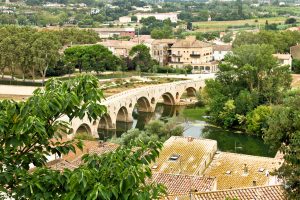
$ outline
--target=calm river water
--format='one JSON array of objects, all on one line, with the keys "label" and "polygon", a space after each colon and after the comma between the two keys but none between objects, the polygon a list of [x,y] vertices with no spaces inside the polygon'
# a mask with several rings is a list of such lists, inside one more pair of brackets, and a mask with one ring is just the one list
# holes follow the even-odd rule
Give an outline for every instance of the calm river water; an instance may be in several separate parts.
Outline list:
[{"label": "calm river water", "polygon": [[[253,136],[249,136],[244,134],[238,133],[234,133],[234,131],[228,131],[218,127],[216,127],[204,121],[191,119],[192,118],[183,117],[182,111],[188,108],[184,106],[169,106],[162,104],[158,104],[154,113],[142,113],[134,112],[133,115],[134,120],[133,123],[125,123],[117,122],[117,130],[112,131],[104,130],[99,130],[99,137],[103,140],[107,140],[114,136],[119,137],[128,130],[132,128],[144,129],[144,127],[149,121],[154,119],[167,120],[172,117],[180,124],[185,127],[184,136],[190,136],[198,138],[205,138],[210,139],[217,140],[218,144],[219,151],[233,152],[252,155],[271,157],[274,157],[276,153],[275,151],[270,151],[269,146],[265,144],[261,138]],[[193,108],[189,108],[189,110],[189,112],[193,112]]]}]

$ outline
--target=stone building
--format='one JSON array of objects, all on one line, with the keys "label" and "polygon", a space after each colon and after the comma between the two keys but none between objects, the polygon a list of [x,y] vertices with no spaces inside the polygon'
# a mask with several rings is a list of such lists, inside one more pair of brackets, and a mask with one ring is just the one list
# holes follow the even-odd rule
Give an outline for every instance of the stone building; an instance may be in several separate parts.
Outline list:
[{"label": "stone building", "polygon": [[197,40],[195,36],[188,36],[187,38],[183,40],[179,40],[174,43],[171,48],[171,60],[169,64],[171,66],[175,68],[182,68],[188,66],[192,66],[194,71],[200,72],[201,71],[205,73],[206,72],[214,72],[217,70],[216,63],[211,61],[213,61],[213,48],[211,44]]},{"label": "stone building", "polygon": [[151,51],[151,55],[154,59],[158,61],[161,66],[164,66],[169,64],[170,61],[171,63],[171,48],[177,40],[175,39],[159,39],[161,40],[157,40],[153,41]]}]

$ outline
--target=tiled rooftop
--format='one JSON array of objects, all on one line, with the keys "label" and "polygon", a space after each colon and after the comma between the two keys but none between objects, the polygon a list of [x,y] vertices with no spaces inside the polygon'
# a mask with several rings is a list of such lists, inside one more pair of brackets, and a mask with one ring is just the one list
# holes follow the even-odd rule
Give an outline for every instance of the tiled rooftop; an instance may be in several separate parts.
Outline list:
[{"label": "tiled rooftop", "polygon": [[178,40],[172,47],[173,48],[197,48],[212,47],[212,45],[208,43],[204,42],[194,39],[195,40],[189,39],[180,39],[182,40]]},{"label": "tiled rooftop", "polygon": [[74,169],[78,167],[82,162],[81,158],[83,155],[88,153],[102,155],[102,154],[116,150],[119,146],[116,144],[106,142],[104,143],[99,143],[99,141],[83,141],[84,144],[83,151],[82,151],[77,148],[76,149],[76,154],[72,153],[65,155],[60,159],[55,160],[48,163],[48,166],[56,170],[60,170],[60,171],[66,168],[73,170]]},{"label": "tiled rooftop", "polygon": [[87,153],[95,153],[100,155],[101,154],[111,151],[115,150],[118,146],[117,144],[105,142],[106,143],[101,143],[98,141],[90,141],[84,140],[83,143],[83,150],[81,151],[80,149],[76,147],[76,154],[75,154],[71,152],[69,154],[65,155],[62,156],[63,159],[68,161],[71,162],[78,158]]},{"label": "tiled rooftop", "polygon": [[[182,174],[193,175],[201,175],[204,170],[211,160],[213,156],[217,149],[217,142],[213,140],[188,138],[186,137],[173,136],[167,140],[164,144],[163,148],[160,153],[159,158],[158,157],[151,167],[154,174],[159,172],[164,173]],[[179,157],[172,160],[171,156]]]},{"label": "tiled rooftop", "polygon": [[[274,169],[279,167],[282,161],[278,159],[272,158],[254,156],[239,154],[222,152],[215,155],[214,159],[206,170],[204,175],[208,176],[212,176],[217,178],[217,190],[236,188],[250,187],[254,185],[253,181],[256,181],[256,186],[263,186],[277,183],[277,179],[268,174],[274,170]],[[245,163],[247,171],[249,172],[245,174]]]},{"label": "tiled rooftop", "polygon": [[105,41],[97,43],[107,47],[123,48],[127,48],[130,49],[134,46],[138,44],[137,42],[128,41],[116,40],[107,40]]},{"label": "tiled rooftop", "polygon": [[192,194],[190,197],[190,195],[174,196],[170,196],[165,199],[172,200],[205,200],[224,200],[227,198],[235,198],[239,200],[285,200],[284,191],[283,187],[279,185],[275,185],[273,186],[264,186],[254,187],[239,189],[224,190],[218,191],[209,192]]},{"label": "tiled rooftop", "polygon": [[300,45],[294,45],[296,46],[292,46],[290,49],[290,52],[294,60],[295,59],[300,59]]},{"label": "tiled rooftop", "polygon": [[214,45],[213,48],[214,51],[231,51],[232,50],[232,46],[230,45]]},{"label": "tiled rooftop", "polygon": [[212,191],[214,190],[216,185],[214,184],[216,183],[214,178],[196,176],[186,175],[178,175],[172,174],[156,173],[158,174],[153,174],[152,177],[151,182],[157,183],[158,184],[162,184],[166,186],[168,195],[173,195],[188,194],[192,191],[203,192]]}]

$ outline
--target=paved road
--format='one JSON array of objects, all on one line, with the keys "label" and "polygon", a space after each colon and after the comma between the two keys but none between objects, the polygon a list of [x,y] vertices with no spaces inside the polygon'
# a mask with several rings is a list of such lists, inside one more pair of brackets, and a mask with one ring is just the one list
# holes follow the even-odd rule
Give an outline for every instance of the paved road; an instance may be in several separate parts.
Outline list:
[{"label": "paved road", "polygon": [[18,95],[27,96],[32,95],[33,91],[39,87],[27,86],[20,86],[4,85],[0,85],[0,94],[9,95]]}]

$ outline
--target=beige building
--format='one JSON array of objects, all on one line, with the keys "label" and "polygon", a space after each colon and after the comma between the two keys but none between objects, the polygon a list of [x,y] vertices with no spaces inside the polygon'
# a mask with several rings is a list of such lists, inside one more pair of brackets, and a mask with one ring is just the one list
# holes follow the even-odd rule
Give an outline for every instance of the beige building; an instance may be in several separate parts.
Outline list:
[{"label": "beige building", "polygon": [[197,40],[195,36],[188,36],[187,38],[183,40],[179,40],[174,43],[171,48],[171,62],[168,64],[176,68],[181,68],[187,66],[192,66],[194,71],[197,72],[208,72],[206,73],[218,71],[217,70],[217,66],[215,62],[211,62],[213,61],[213,48],[211,44]]},{"label": "beige building", "polygon": [[128,57],[129,55],[129,53],[132,47],[138,44],[138,43],[130,41],[114,40],[107,40],[103,42],[98,43],[106,47],[115,55],[119,57]]},{"label": "beige building", "polygon": [[291,54],[281,54],[277,53],[279,54],[273,54],[274,57],[278,59],[278,61],[281,66],[285,66],[288,65],[291,69],[292,65],[292,58]]},{"label": "beige building", "polygon": [[108,38],[116,36],[121,37],[128,37],[133,38],[135,35],[135,29],[133,28],[88,28],[93,30],[98,34],[101,39],[108,39]]},{"label": "beige building", "polygon": [[196,40],[196,36],[189,36],[185,39],[164,39],[156,40],[152,43],[151,54],[154,59],[158,61],[160,65],[167,65],[171,66],[175,68],[182,68],[188,66],[193,66],[193,73],[212,73],[218,71],[218,62],[213,61],[213,46],[208,43]]},{"label": "beige building", "polygon": [[131,21],[131,17],[129,16],[121,16],[123,17],[119,17],[119,22],[122,23],[130,23]]},{"label": "beige building", "polygon": [[137,17],[139,23],[141,19],[150,17],[154,17],[158,20],[164,21],[162,20],[170,19],[172,23],[177,23],[178,19],[178,13],[172,12],[174,13],[138,13],[134,15]]},{"label": "beige building", "polygon": [[159,39],[161,40],[156,40],[152,42],[151,54],[152,58],[153,58],[159,62],[159,64],[163,66],[168,65],[169,62],[171,62],[171,48],[177,40],[175,39]]}]

